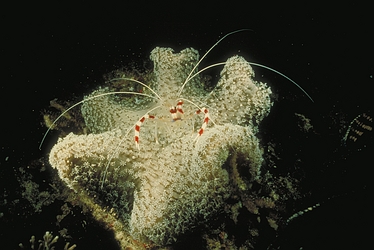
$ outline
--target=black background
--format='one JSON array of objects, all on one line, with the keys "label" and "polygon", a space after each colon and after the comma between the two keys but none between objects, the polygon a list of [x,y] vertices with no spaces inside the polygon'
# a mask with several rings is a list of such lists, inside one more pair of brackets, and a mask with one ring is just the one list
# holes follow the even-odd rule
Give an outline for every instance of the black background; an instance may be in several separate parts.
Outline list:
[{"label": "black background", "polygon": [[[314,99],[314,105],[294,86],[280,77],[261,69],[255,69],[258,79],[269,82],[280,101],[284,100],[294,108],[293,112],[306,113],[322,124],[320,130],[328,134],[333,130],[334,115],[343,113],[348,122],[361,112],[372,112],[372,87],[374,82],[373,45],[373,14],[369,6],[352,3],[330,7],[316,3],[299,5],[269,4],[260,5],[246,1],[239,2],[231,1],[203,5],[189,2],[175,2],[171,5],[139,2],[134,4],[69,5],[65,4],[51,6],[21,5],[2,10],[1,33],[1,129],[1,192],[16,185],[12,167],[25,164],[46,154],[55,139],[40,152],[37,147],[46,129],[41,125],[42,119],[41,111],[49,106],[49,101],[55,98],[62,100],[67,99],[73,95],[82,96],[100,84],[104,74],[122,66],[135,62],[141,65],[155,46],[168,46],[178,50],[188,47],[197,48],[201,55],[226,33],[244,28],[253,30],[235,34],[222,41],[204,61],[203,65],[224,60],[231,55],[240,54],[248,60],[269,66],[287,75],[300,84]],[[372,164],[366,150],[364,155],[359,155],[342,165],[353,178],[341,177],[339,186],[325,193],[339,195],[350,189],[361,190],[316,213],[309,223],[301,223],[287,229],[280,244],[290,249],[321,247],[329,245],[342,247],[363,245],[370,241],[365,227],[370,225],[371,215],[367,207],[368,196],[370,168]],[[307,154],[318,170],[329,163],[337,164],[328,153],[319,155],[324,144],[330,144],[327,136],[325,141],[320,140],[316,145],[309,145]],[[23,231],[23,224],[6,228],[4,223],[0,233],[1,242],[9,244],[20,243],[7,241],[8,235]],[[25,243],[29,236],[22,236]],[[328,181],[323,180],[326,190]],[[324,171],[317,170],[317,176]],[[273,123],[274,128],[282,130]]]}]

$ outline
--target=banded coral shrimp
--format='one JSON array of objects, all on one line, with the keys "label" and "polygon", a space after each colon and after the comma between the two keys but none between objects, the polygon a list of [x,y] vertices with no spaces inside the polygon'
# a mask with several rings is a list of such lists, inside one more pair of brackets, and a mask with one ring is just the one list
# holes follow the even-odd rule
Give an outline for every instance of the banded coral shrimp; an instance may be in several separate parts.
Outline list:
[{"label": "banded coral shrimp", "polygon": [[[221,62],[213,64],[202,69],[196,72],[197,68],[203,60],[210,52],[215,47],[223,40],[227,37],[236,33],[246,31],[250,31],[250,29],[241,29],[228,33],[221,38],[205,53],[191,70],[178,91],[174,102],[176,105],[174,106],[170,104],[169,111],[173,121],[177,120],[181,120],[181,117],[184,113],[181,108],[181,103],[179,106],[178,103],[183,99],[197,108],[196,112],[201,113],[199,112],[204,111],[203,113],[207,114],[206,108],[201,107],[194,102],[187,99],[182,98],[181,95],[187,84],[194,78],[203,72],[211,68],[223,65],[227,62]],[[51,129],[52,129],[61,118],[74,108],[84,103],[94,99],[106,96],[113,95],[121,95],[125,94],[130,95],[147,97],[153,99],[157,99],[163,101],[161,97],[151,88],[147,85],[142,82],[131,78],[122,77],[109,80],[109,82],[116,81],[130,81],[140,85],[145,88],[151,92],[151,94],[147,94],[139,92],[131,91],[116,91],[103,93],[88,97],[72,105],[64,110],[58,117],[53,120],[53,122],[49,122],[47,131],[44,134],[39,145],[39,149],[41,149],[46,138]],[[270,67],[257,63],[251,62],[247,62],[251,65],[261,67],[271,71],[285,78],[292,83],[297,87],[313,102],[314,102],[310,95],[298,84],[293,80],[284,74]],[[127,133],[129,133],[132,128],[136,128],[137,123],[143,123],[144,121],[142,116],[133,126],[133,127],[129,129]],[[152,111],[161,107],[161,105],[146,112],[145,116]],[[138,148],[138,144],[139,145],[135,138],[134,139]],[[204,127],[204,121],[203,124]]]},{"label": "banded coral shrimp", "polygon": [[[135,148],[140,152],[142,136],[140,131],[144,123],[149,123],[151,119],[157,123],[162,122],[165,131],[163,138],[159,138],[157,128],[155,129],[154,140],[157,145],[162,139],[166,140],[172,129],[177,126],[184,125],[190,120],[189,126],[195,135],[191,137],[191,141],[197,143],[209,124],[215,124],[215,120],[220,120],[220,116],[211,117],[210,107],[205,99],[193,98],[195,93],[194,82],[201,73],[213,67],[221,66],[226,64],[226,62],[215,63],[198,71],[197,69],[200,64],[213,49],[222,41],[229,36],[242,31],[248,31],[248,29],[242,29],[228,33],[221,38],[196,62],[188,62],[188,58],[184,63],[189,64],[190,68],[186,68],[185,74],[180,81],[184,83],[178,85],[173,89],[168,86],[162,86],[157,89],[138,80],[125,77],[117,77],[108,81],[109,83],[118,82],[131,82],[135,85],[141,87],[135,87],[140,91],[133,91],[133,89],[128,89],[131,91],[119,91],[99,92],[84,99],[69,107],[54,120],[42,139],[39,148],[41,148],[46,137],[51,128],[62,117],[68,112],[79,105],[102,98],[119,95],[136,97],[133,104],[135,111],[142,102],[148,103],[153,102],[152,106],[144,111],[138,112],[131,119],[131,125],[124,129],[125,138],[133,129],[134,135]],[[293,80],[282,73],[272,68],[256,63],[249,62],[250,65],[261,67],[276,73],[288,80],[296,86],[313,102],[312,98],[308,95],[304,89]],[[102,181],[102,187],[106,178],[106,173],[109,166],[120,145],[120,143],[113,151],[108,161]],[[204,114],[201,122],[195,124],[191,118],[200,114]],[[213,92],[205,93],[206,96],[211,96]],[[196,126],[200,128],[195,132]],[[117,124],[117,126],[122,126],[122,124]],[[237,107],[239,111],[241,107]],[[154,115],[157,111],[158,115]]]}]

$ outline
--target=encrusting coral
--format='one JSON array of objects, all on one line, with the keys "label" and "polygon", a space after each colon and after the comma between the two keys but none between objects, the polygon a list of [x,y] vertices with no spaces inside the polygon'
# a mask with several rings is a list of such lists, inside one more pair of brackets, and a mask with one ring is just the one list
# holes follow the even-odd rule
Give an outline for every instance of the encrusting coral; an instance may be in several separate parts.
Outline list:
[{"label": "encrusting coral", "polygon": [[[151,53],[151,59],[154,63],[154,79],[147,83],[155,92],[135,82],[122,79],[113,79],[111,83],[117,82],[123,83],[123,88],[140,94],[106,95],[84,102],[81,109],[90,134],[82,135],[70,134],[64,138],[60,138],[51,151],[49,160],[52,166],[57,169],[61,178],[66,184],[103,211],[110,210],[115,214],[117,226],[114,230],[118,235],[128,232],[138,241],[160,245],[176,242],[177,237],[201,223],[205,222],[221,209],[225,200],[230,194],[229,170],[231,158],[248,166],[251,181],[259,178],[262,161],[262,150],[256,136],[258,123],[270,112],[272,104],[270,98],[271,90],[267,85],[253,80],[254,73],[249,63],[238,55],[228,59],[221,73],[221,77],[212,93],[206,91],[199,76],[192,78],[181,91],[181,86],[198,61],[199,55],[195,49],[187,49],[175,54],[172,49],[157,47]],[[135,123],[149,112],[155,119],[146,119],[140,128],[139,151],[135,145],[133,134]],[[195,114],[196,110],[204,107],[209,110],[209,123],[203,134],[197,137],[197,132],[203,123],[203,115]],[[174,121],[171,118],[169,108],[176,105],[179,100],[183,100],[183,118]],[[89,97],[115,90],[108,87],[94,91]]]}]

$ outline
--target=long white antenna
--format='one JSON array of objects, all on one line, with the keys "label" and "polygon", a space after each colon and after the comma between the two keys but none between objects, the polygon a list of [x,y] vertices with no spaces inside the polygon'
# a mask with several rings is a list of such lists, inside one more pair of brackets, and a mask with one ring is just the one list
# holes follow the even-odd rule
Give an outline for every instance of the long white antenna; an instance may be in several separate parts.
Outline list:
[{"label": "long white antenna", "polygon": [[120,94],[131,94],[144,96],[152,98],[161,100],[161,97],[151,88],[147,85],[137,80],[129,78],[114,78],[109,81],[109,82],[119,80],[126,80],[135,82],[140,84],[150,90],[155,96],[152,96],[147,94],[129,91],[120,91],[104,93],[93,96],[87,98],[82,100],[68,108],[57,117],[52,123],[47,130],[42,139],[39,145],[39,150],[41,150],[41,148],[45,140],[45,139],[49,132],[60,118],[62,117],[68,112],[72,109],[81,104],[87,101],[100,97],[109,95]]},{"label": "long white antenna", "polygon": [[[314,104],[314,100],[312,98],[302,87],[289,77],[282,73],[272,68],[258,63],[248,62],[250,65],[261,67],[271,71],[285,78],[291,82],[301,90]],[[226,62],[220,62],[208,66],[202,69],[190,77],[190,79],[191,79],[198,75],[202,72],[210,68],[226,64]]]},{"label": "long white antenna", "polygon": [[298,84],[290,78],[282,73],[274,69],[267,66],[261,64],[249,62],[251,63],[248,64],[261,67],[269,70],[275,73],[276,73],[290,81],[302,91],[314,104],[314,101],[308,93]]},{"label": "long white antenna", "polygon": [[228,36],[242,31],[248,31],[251,29],[241,29],[229,33],[225,35],[220,39],[204,54],[193,68],[190,73],[187,77],[185,81],[182,85],[177,95],[179,97],[181,93],[182,92],[184,87],[191,78],[190,76],[191,76],[194,71],[198,66],[201,62],[215,46],[216,46],[224,39]]}]

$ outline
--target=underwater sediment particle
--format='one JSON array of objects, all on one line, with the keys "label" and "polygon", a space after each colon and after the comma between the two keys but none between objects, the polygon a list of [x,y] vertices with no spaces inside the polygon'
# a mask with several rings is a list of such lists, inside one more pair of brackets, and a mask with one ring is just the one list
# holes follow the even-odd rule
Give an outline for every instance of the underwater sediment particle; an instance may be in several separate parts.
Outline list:
[{"label": "underwater sediment particle", "polygon": [[[207,221],[223,207],[225,200],[230,194],[229,169],[231,159],[247,164],[251,182],[260,177],[260,168],[263,161],[261,148],[256,134],[258,130],[257,125],[270,111],[272,104],[270,99],[271,89],[264,83],[256,82],[253,78],[254,73],[249,63],[239,56],[229,57],[221,73],[221,78],[212,92],[206,92],[199,77],[192,78],[181,91],[182,84],[198,61],[199,55],[195,49],[187,49],[175,54],[172,49],[156,47],[151,53],[151,59],[154,63],[153,82],[147,84],[158,94],[159,98],[152,98],[139,96],[122,99],[109,95],[89,100],[82,105],[82,113],[90,133],[85,135],[76,135],[72,133],[58,140],[51,151],[49,160],[52,167],[57,169],[62,180],[86,200],[88,204],[92,204],[91,210],[99,208],[102,214],[109,210],[115,215],[117,226],[112,228],[118,237],[126,232],[138,241],[158,245],[163,245],[175,242],[180,235]],[[136,148],[133,134],[135,123],[148,112],[156,118],[145,120],[140,132],[140,151]],[[209,109],[210,121],[201,136],[194,140],[203,121],[203,116],[195,114],[197,106]],[[177,103],[179,98],[183,98],[183,118],[173,121],[170,116],[169,107]],[[110,91],[110,86],[94,91],[89,97]],[[104,215],[93,212],[98,220],[103,220]],[[148,89],[144,88],[145,94],[154,95]]]}]

